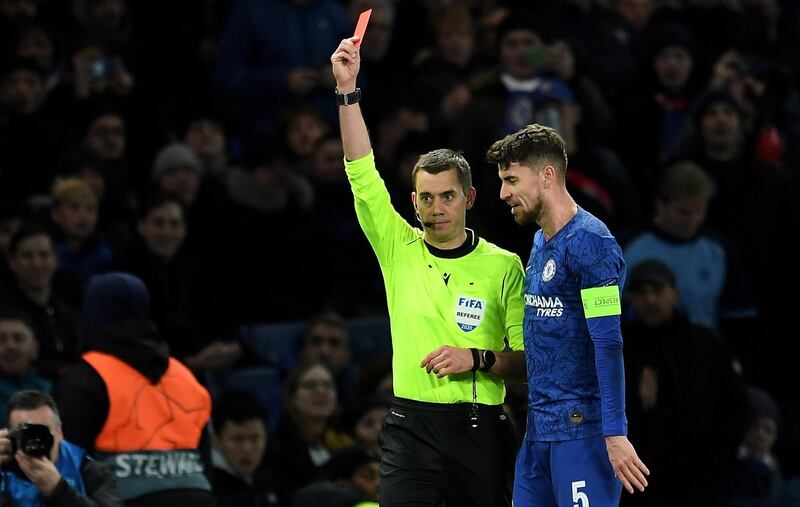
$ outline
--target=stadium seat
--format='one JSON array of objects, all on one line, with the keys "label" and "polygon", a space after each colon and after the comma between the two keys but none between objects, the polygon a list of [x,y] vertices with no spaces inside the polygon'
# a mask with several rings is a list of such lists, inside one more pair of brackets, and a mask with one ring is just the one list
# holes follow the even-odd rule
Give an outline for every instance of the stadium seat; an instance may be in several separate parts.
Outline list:
[{"label": "stadium seat", "polygon": [[210,372],[206,374],[206,382],[213,399],[217,399],[226,392],[235,390],[248,392],[258,399],[267,411],[269,419],[269,429],[273,431],[283,411],[283,378],[280,371],[271,367],[254,367],[219,373]]},{"label": "stadium seat", "polygon": [[271,366],[283,372],[291,371],[296,365],[298,361],[300,337],[305,329],[306,323],[298,321],[294,322],[248,325],[241,328],[240,333],[241,340],[258,355],[258,359]]},{"label": "stadium seat", "polygon": [[389,352],[391,349],[391,332],[388,318],[379,317],[381,318],[372,318],[352,319],[347,322],[348,330],[350,337],[352,357],[355,364],[360,364],[372,357],[380,354]]}]

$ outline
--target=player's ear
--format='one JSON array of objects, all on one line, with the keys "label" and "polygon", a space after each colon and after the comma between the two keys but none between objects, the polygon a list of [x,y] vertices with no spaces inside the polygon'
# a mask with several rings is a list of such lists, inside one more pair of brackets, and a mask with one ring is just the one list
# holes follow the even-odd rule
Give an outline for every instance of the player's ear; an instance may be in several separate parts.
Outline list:
[{"label": "player's ear", "polygon": [[541,172],[542,180],[545,186],[549,186],[551,184],[557,181],[557,169],[553,165],[547,164],[542,168]]}]

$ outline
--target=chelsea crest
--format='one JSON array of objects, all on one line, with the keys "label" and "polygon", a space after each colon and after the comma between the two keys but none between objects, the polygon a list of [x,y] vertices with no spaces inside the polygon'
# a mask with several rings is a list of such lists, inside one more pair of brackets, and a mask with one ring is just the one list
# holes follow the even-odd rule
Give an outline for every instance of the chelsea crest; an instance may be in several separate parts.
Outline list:
[{"label": "chelsea crest", "polygon": [[556,264],[553,259],[549,259],[545,264],[542,273],[542,279],[545,283],[549,281],[555,276],[556,270]]}]

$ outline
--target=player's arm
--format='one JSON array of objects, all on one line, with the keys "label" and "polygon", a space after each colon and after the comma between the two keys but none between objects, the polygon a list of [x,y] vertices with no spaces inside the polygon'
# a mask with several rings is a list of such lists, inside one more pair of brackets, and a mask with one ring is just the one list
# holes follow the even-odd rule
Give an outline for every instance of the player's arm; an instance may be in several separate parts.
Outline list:
[{"label": "player's arm", "polygon": [[639,458],[634,448],[627,438],[627,423],[624,412],[625,399],[624,390],[624,372],[620,323],[619,287],[615,283],[609,285],[584,289],[581,293],[589,332],[595,348],[595,363],[601,399],[603,432],[610,462],[616,475],[628,492],[633,493],[635,488],[643,492],[648,483],[644,475],[649,475],[649,470]]},{"label": "player's arm", "polygon": [[568,258],[580,288],[580,293],[587,329],[595,350],[595,364],[600,393],[602,412],[602,430],[604,436],[627,435],[627,423],[625,415],[625,391],[620,318],[621,310],[619,285],[624,279],[625,263],[620,249],[613,237],[588,233],[576,235],[568,250]]},{"label": "player's arm", "polygon": [[587,327],[595,349],[595,364],[600,390],[603,432],[605,436],[627,434],[627,423],[625,415],[624,371],[622,351],[622,337],[620,327],[620,304],[617,280],[610,280],[606,285],[581,289],[581,295]]},{"label": "player's arm", "polygon": [[625,415],[625,390],[620,319],[621,311],[619,284],[624,275],[624,262],[621,251],[613,238],[603,238],[593,234],[582,239],[577,269],[581,289],[581,297],[588,331],[595,348],[595,365],[600,392],[602,416],[602,428],[610,461],[618,478],[629,492],[633,493],[635,487],[642,492],[647,485],[645,475],[649,475],[649,470],[639,458],[627,438],[627,423]]}]

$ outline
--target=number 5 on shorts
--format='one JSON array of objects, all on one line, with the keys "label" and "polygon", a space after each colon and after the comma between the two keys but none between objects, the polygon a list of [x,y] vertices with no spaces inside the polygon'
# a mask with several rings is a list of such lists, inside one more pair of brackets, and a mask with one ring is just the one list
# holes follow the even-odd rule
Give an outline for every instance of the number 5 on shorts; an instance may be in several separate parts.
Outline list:
[{"label": "number 5 on shorts", "polygon": [[586,481],[572,481],[572,497],[574,502],[573,507],[589,507],[589,499],[585,492],[579,491],[579,490],[586,487]]}]

